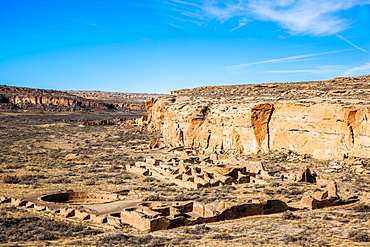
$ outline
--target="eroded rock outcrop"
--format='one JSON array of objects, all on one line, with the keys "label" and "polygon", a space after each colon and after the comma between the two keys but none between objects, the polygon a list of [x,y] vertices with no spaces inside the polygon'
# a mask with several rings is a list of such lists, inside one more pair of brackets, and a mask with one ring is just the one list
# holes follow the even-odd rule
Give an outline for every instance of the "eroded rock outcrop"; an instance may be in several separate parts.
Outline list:
[{"label": "eroded rock outcrop", "polygon": [[251,85],[218,87],[204,87],[191,90],[173,91],[173,95],[160,98],[148,103],[149,129],[161,130],[165,142],[170,145],[204,149],[211,152],[255,153],[286,149],[299,153],[309,154],[316,158],[325,159],[333,158],[338,159],[349,156],[360,157],[368,157],[370,153],[370,125],[368,119],[370,115],[370,102],[365,101],[364,97],[370,97],[370,91],[369,86],[370,76],[351,79],[345,78],[323,82]]},{"label": "eroded rock outcrop", "polygon": [[119,93],[96,91],[66,91],[50,90],[15,87],[0,85],[0,109],[12,109],[31,110],[33,109],[47,111],[77,111],[116,110],[128,112],[129,111],[145,112],[145,100],[158,96],[154,94],[141,94]]}]

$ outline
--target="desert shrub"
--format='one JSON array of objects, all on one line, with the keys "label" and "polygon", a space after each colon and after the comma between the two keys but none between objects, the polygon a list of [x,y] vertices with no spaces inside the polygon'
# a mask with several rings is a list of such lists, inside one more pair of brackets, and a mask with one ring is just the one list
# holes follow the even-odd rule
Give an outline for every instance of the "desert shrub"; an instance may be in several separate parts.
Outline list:
[{"label": "desert shrub", "polygon": [[116,245],[120,243],[125,241],[127,239],[131,237],[123,234],[119,233],[118,234],[105,236],[99,239],[99,243],[101,244],[105,244]]},{"label": "desert shrub", "polygon": [[298,239],[292,235],[288,234],[285,234],[283,237],[282,242],[283,240],[284,244],[289,244],[291,242],[296,242]]},{"label": "desert shrub", "polygon": [[2,179],[4,183],[13,184],[17,184],[21,182],[20,178],[18,176],[14,175],[13,176],[11,175],[7,175],[2,178]]},{"label": "desert shrub", "polygon": [[226,233],[217,233],[213,235],[209,238],[214,239],[221,239],[228,240],[233,238],[232,236]]},{"label": "desert shrub", "polygon": [[126,182],[120,179],[115,179],[117,180],[109,180],[106,182],[113,184],[122,184],[126,183]]},{"label": "desert shrub", "polygon": [[283,237],[283,242],[286,244],[288,244],[292,242],[296,242],[300,244],[300,245],[307,246],[311,246],[306,244],[308,243],[306,242],[312,242],[307,237],[303,236],[294,236],[289,234],[285,234]]},{"label": "desert shrub", "polygon": [[154,247],[165,246],[166,241],[169,241],[169,239],[158,237],[154,237],[148,234],[149,235],[139,236],[130,236],[119,233],[113,235],[105,236],[99,239],[97,244],[98,246],[105,245],[109,246],[120,245],[124,246],[127,245],[141,246]]},{"label": "desert shrub", "polygon": [[266,195],[270,195],[270,196],[274,195],[274,191],[269,189],[265,189],[264,192]]},{"label": "desert shrub", "polygon": [[52,240],[62,238],[60,237],[83,235],[94,235],[102,233],[102,231],[93,229],[80,225],[69,224],[64,222],[60,222],[49,219],[45,219],[37,217],[21,217],[17,218],[13,217],[5,217],[0,217],[0,229],[2,229],[1,235],[0,242],[10,242],[27,241],[48,240]]},{"label": "desert shrub", "polygon": [[279,193],[282,193],[285,197],[290,198],[297,197],[295,196],[300,195],[304,193],[306,191],[292,187],[290,187],[286,189],[282,189],[280,190],[279,188]]},{"label": "desert shrub", "polygon": [[321,218],[324,220],[332,220],[332,218],[327,215],[325,215]]},{"label": "desert shrub", "polygon": [[359,242],[370,242],[370,235],[368,233],[360,231],[353,231],[349,233],[349,237],[353,239],[354,241]]},{"label": "desert shrub", "polygon": [[122,180],[123,179],[132,179],[132,177],[131,176],[127,174],[124,174],[120,176]]},{"label": "desert shrub", "polygon": [[40,170],[41,169],[34,168],[30,168],[26,170],[34,172],[39,172]]},{"label": "desert shrub", "polygon": [[290,190],[288,190],[287,193],[291,195],[299,195],[304,193],[304,190],[294,189]]},{"label": "desert shrub", "polygon": [[7,212],[14,212],[12,213],[19,211],[24,212],[24,210],[16,207],[17,206],[12,205],[11,206],[7,206],[3,208],[2,207],[0,211],[2,215],[7,215]]},{"label": "desert shrub", "polygon": [[271,187],[278,187],[282,185],[278,182],[274,182],[276,181],[272,182],[268,185]]},{"label": "desert shrub", "polygon": [[62,184],[71,183],[72,181],[68,178],[58,178],[54,180],[49,180],[49,183],[58,184],[58,183]]},{"label": "desert shrub", "polygon": [[261,184],[254,184],[254,188],[257,189],[261,188],[265,188],[265,185]]},{"label": "desert shrub", "polygon": [[108,178],[115,177],[115,175],[103,173],[98,175],[97,174],[97,178]]},{"label": "desert shrub", "polygon": [[295,216],[292,212],[286,211],[282,216],[283,219],[286,220],[300,219],[300,217],[296,215]]},{"label": "desert shrub", "polygon": [[38,180],[47,178],[46,176],[42,175],[23,175],[25,176],[20,176],[21,184],[34,184],[38,182]]},{"label": "desert shrub", "polygon": [[289,234],[285,234],[282,239],[285,245],[293,242],[296,245],[308,247],[318,246],[317,247],[331,246],[326,243],[325,242],[316,240],[309,237],[309,234],[302,233],[301,235],[295,236]]},{"label": "desert shrub", "polygon": [[75,182],[76,181],[83,181],[84,179],[80,177],[75,177],[71,179],[71,180]]},{"label": "desert shrub", "polygon": [[229,186],[221,187],[220,190],[225,193],[231,193],[229,192],[233,191],[237,189],[233,186],[227,185]]},{"label": "desert shrub", "polygon": [[155,178],[150,176],[146,177],[143,179],[143,182],[150,182],[159,181]]},{"label": "desert shrub", "polygon": [[18,169],[23,168],[23,165],[9,165],[4,168],[6,169]]},{"label": "desert shrub", "polygon": [[190,196],[195,195],[204,196],[207,192],[207,190],[203,188],[199,188],[201,189],[196,189],[192,191],[190,191],[186,194]]},{"label": "desert shrub", "polygon": [[165,201],[165,199],[161,196],[158,194],[153,194],[155,195],[151,195],[143,199],[143,201]]},{"label": "desert shrub", "polygon": [[160,189],[167,192],[173,192],[177,191],[177,189],[172,187],[169,187],[165,185],[159,185],[157,186],[164,189]]},{"label": "desert shrub", "polygon": [[91,168],[86,172],[91,173],[98,173],[102,171],[99,169]]},{"label": "desert shrub", "polygon": [[224,200],[231,199],[229,200],[236,198],[234,197],[228,196],[220,191],[220,190],[215,189],[209,197],[199,197],[195,200],[197,201],[206,203],[211,202],[218,200]]},{"label": "desert shrub", "polygon": [[167,187],[168,186],[176,186],[176,183],[172,182],[168,183],[166,183],[163,185]]},{"label": "desert shrub", "polygon": [[96,183],[96,181],[91,179],[87,181],[86,180],[85,185],[95,185]]},{"label": "desert shrub", "polygon": [[198,225],[193,228],[195,229],[192,229],[191,233],[194,234],[204,234],[204,233],[209,231],[210,229],[210,228],[203,224],[202,225]]},{"label": "desert shrub", "polygon": [[195,198],[187,194],[186,195],[182,194],[179,194],[175,196],[172,198],[168,200],[171,201],[183,201],[194,200],[196,197]]},{"label": "desert shrub", "polygon": [[2,178],[2,179],[4,183],[13,184],[32,184],[36,183],[39,179],[45,179],[46,177],[42,175],[26,175],[22,176],[12,175],[7,175]]},{"label": "desert shrub", "polygon": [[370,212],[370,206],[368,205],[358,205],[360,206],[355,206],[353,209],[354,211],[359,212]]},{"label": "desert shrub", "polygon": [[48,232],[44,233],[42,233],[35,235],[35,239],[38,240],[54,240],[59,238],[56,234]]}]

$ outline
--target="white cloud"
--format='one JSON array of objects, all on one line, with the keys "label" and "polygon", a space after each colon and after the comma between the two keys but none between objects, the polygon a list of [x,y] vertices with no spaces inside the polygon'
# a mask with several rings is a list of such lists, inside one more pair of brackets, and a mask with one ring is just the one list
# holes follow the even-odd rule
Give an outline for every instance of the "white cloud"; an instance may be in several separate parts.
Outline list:
[{"label": "white cloud", "polygon": [[339,50],[327,52],[311,54],[299,55],[286,57],[282,58],[272,59],[261,61],[248,63],[231,66],[226,67],[227,70],[236,70],[241,69],[248,66],[252,65],[268,63],[287,62],[293,62],[300,61],[305,58],[321,56],[323,55],[336,53],[340,52],[349,51],[353,49],[347,49],[345,50]]},{"label": "white cloud", "polygon": [[[312,69],[310,70],[283,70],[269,71],[266,72],[270,73],[313,73],[322,72],[322,70]],[[325,72],[333,72],[333,70],[328,70]]]},{"label": "white cloud", "polygon": [[184,27],[178,25],[172,24],[174,23],[170,23],[168,24],[176,28],[180,29],[184,29]]},{"label": "white cloud", "polygon": [[338,34],[336,34],[337,37],[342,40],[351,45],[357,49],[366,53],[367,53],[369,52],[364,49],[356,45],[342,36]]},{"label": "white cloud", "polygon": [[360,66],[354,67],[346,71],[341,75],[343,76],[355,76],[366,75],[370,75],[370,62],[365,64],[364,64]]},{"label": "white cloud", "polygon": [[[175,3],[184,6],[184,14],[190,17],[198,18],[204,20],[216,20],[222,23],[234,17],[244,20],[255,20],[276,22],[280,26],[287,30],[290,34],[306,34],[316,36],[323,36],[336,34],[350,27],[352,21],[339,16],[339,13],[358,5],[370,4],[369,0],[364,1],[362,0],[201,0],[198,5],[190,1],[170,0]],[[235,30],[240,27],[241,22]]]},{"label": "white cloud", "polygon": [[190,5],[191,6],[200,7],[200,5],[190,2],[178,0],[170,0],[173,2],[179,4]]},{"label": "white cloud", "polygon": [[236,27],[230,30],[230,32],[232,32],[248,24],[249,20],[248,22],[248,19],[242,19],[240,20],[239,21],[239,25]]}]

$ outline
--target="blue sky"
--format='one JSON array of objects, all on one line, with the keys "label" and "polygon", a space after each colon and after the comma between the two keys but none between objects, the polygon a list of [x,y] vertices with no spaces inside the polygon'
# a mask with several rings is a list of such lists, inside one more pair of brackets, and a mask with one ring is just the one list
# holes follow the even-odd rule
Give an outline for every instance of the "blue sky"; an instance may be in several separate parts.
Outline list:
[{"label": "blue sky", "polygon": [[121,92],[140,92],[167,93],[171,90],[201,86],[320,80],[343,76],[370,75],[370,0],[199,0],[28,0],[0,0],[0,84],[5,85],[62,90],[97,90]]}]

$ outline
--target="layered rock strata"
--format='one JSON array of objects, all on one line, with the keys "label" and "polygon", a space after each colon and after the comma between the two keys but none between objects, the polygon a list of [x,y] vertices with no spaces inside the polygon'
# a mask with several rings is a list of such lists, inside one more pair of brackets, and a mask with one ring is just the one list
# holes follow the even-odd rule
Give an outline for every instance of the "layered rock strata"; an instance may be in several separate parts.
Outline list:
[{"label": "layered rock strata", "polygon": [[5,86],[0,86],[0,109],[35,109],[51,111],[79,111],[88,110],[88,111],[93,109],[97,110],[112,109],[113,107],[107,104],[80,97],[75,96],[71,94],[60,91],[54,90],[47,90],[26,88]]},{"label": "layered rock strata", "polygon": [[323,159],[339,159],[350,156],[359,157],[368,157],[370,153],[370,126],[368,118],[370,117],[370,76],[354,78],[341,78],[323,82],[249,85],[218,87],[204,87],[191,90],[174,91],[171,96],[166,96],[147,103],[148,111],[149,128],[161,131],[165,142],[172,146],[182,146],[194,148],[200,148],[212,152],[256,153],[287,149],[299,153],[309,154],[316,158]]},{"label": "layered rock strata", "polygon": [[32,109],[48,111],[88,111],[105,110],[134,111],[145,112],[145,100],[157,97],[157,94],[141,94],[119,93],[96,91],[66,91],[50,90],[15,87],[0,85],[0,109],[11,109],[32,110]]}]

